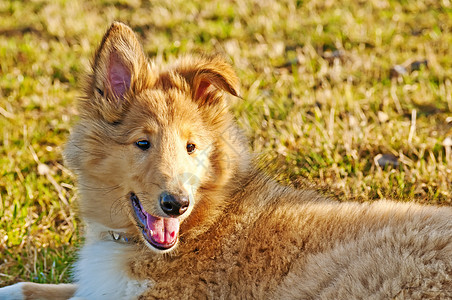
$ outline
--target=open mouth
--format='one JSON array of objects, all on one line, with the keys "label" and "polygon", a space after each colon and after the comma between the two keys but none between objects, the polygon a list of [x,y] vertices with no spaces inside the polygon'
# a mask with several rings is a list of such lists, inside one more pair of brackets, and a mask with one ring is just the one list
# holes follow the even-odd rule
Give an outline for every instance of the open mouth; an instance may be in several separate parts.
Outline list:
[{"label": "open mouth", "polygon": [[177,242],[179,231],[179,220],[176,218],[163,218],[154,216],[145,211],[138,197],[132,192],[130,198],[131,199],[133,210],[138,227],[140,227],[144,238],[153,248],[160,250],[168,250],[175,246]]}]

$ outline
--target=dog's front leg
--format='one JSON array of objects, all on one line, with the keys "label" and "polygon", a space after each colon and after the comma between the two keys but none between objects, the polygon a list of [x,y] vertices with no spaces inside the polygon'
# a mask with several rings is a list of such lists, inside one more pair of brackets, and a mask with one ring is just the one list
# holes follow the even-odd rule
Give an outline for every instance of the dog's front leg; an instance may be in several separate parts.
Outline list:
[{"label": "dog's front leg", "polygon": [[5,300],[67,300],[73,296],[77,288],[76,284],[42,284],[27,282],[22,282],[6,287],[0,288],[0,299]]}]

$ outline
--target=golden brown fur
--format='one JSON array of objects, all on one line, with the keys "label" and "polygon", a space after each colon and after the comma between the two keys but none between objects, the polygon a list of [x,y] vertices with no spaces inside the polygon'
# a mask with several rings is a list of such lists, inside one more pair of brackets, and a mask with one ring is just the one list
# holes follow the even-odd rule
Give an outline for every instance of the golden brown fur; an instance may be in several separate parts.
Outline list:
[{"label": "golden brown fur", "polygon": [[[340,203],[326,199],[312,191],[301,191],[279,185],[253,166],[246,143],[228,111],[226,93],[238,96],[238,81],[231,67],[218,57],[186,57],[167,67],[156,66],[147,62],[140,45],[129,27],[115,22],[106,34],[95,56],[92,73],[85,88],[86,95],[80,104],[81,120],[73,131],[65,153],[68,165],[77,173],[82,217],[92,231],[86,235],[87,246],[114,242],[100,240],[101,228],[124,231],[140,239],[140,232],[134,220],[129,195],[134,192],[141,198],[143,209],[156,216],[165,217],[156,200],[162,191],[180,192],[188,187],[193,193],[193,207],[180,217],[180,233],[178,246],[164,254],[151,251],[144,241],[123,246],[117,262],[127,278],[139,282],[152,281],[148,288],[136,295],[141,299],[380,299],[452,299],[452,209],[444,207],[428,207],[415,204],[380,201],[372,204]],[[151,140],[151,148],[143,152],[133,144],[143,138]],[[188,141],[196,143],[197,153],[188,156],[185,147]],[[97,274],[83,274],[83,267],[76,270],[76,279]],[[90,295],[78,279],[80,296]],[[124,82],[115,78],[119,73]]]},{"label": "golden brown fur", "polygon": [[[136,260],[133,269],[137,276],[154,278],[157,283],[153,289],[148,291],[146,298],[176,299],[183,295],[190,295],[196,298],[219,298],[294,299],[387,299],[400,296],[410,299],[424,299],[428,297],[446,299],[452,295],[451,277],[452,273],[452,230],[450,210],[431,207],[393,203],[384,201],[373,204],[343,203],[328,202],[311,192],[292,191],[281,187],[264,178],[254,178],[244,187],[244,192],[237,194],[223,215],[210,231],[192,240],[186,240],[187,245],[179,248],[177,256],[170,258],[151,257]],[[257,209],[256,202],[260,202]]]}]

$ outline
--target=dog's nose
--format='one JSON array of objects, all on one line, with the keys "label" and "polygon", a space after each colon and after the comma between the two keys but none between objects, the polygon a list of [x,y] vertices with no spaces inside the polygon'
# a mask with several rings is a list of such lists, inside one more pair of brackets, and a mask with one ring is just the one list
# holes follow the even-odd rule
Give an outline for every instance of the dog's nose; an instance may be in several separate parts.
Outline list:
[{"label": "dog's nose", "polygon": [[160,196],[160,206],[165,213],[170,216],[179,216],[183,214],[188,208],[189,204],[189,200],[187,196],[180,196],[171,194],[167,192],[162,192]]}]

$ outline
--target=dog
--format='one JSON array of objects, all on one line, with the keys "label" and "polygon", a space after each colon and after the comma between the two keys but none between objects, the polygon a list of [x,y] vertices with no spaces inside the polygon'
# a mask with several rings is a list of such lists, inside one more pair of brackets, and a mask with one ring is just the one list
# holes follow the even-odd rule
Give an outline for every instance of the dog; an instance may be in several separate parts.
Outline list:
[{"label": "dog", "polygon": [[148,61],[136,36],[128,26],[115,21],[107,31],[95,55],[80,104],[80,120],[71,133],[64,155],[66,163],[77,175],[80,198],[80,214],[86,225],[84,246],[80,249],[73,271],[74,283],[57,285],[21,283],[0,289],[0,299],[300,299],[452,299],[452,208],[385,201],[364,204],[349,202],[341,203],[325,198],[314,191],[293,189],[279,184],[257,168],[245,139],[228,110],[228,99],[239,96],[239,81],[232,68],[219,56],[185,56],[171,65],[162,67]]}]

